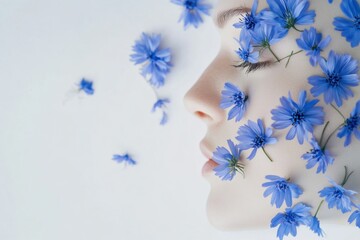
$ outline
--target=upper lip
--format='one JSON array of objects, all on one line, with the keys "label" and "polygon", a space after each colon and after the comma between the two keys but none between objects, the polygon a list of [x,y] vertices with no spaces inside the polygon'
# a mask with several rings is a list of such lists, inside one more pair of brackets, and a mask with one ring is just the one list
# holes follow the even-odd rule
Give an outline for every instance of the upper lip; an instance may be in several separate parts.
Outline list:
[{"label": "upper lip", "polygon": [[204,139],[200,142],[199,146],[202,153],[207,159],[211,159],[213,154],[211,150],[210,149],[209,145],[205,139]]}]

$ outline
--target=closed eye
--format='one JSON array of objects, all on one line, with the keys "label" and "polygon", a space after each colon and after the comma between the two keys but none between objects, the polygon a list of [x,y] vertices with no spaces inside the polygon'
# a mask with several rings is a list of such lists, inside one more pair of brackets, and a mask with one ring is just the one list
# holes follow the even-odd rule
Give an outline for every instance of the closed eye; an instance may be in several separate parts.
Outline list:
[{"label": "closed eye", "polygon": [[234,65],[234,67],[239,67],[245,69],[246,69],[246,73],[254,72],[255,71],[264,68],[268,67],[274,63],[271,61],[264,61],[262,62],[254,63],[246,62],[242,62],[242,63],[238,65]]}]

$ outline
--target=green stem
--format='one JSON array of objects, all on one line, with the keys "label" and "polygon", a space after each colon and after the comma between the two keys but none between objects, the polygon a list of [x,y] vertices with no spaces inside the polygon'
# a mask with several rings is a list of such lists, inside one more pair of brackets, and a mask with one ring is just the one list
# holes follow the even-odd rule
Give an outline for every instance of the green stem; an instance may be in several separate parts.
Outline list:
[{"label": "green stem", "polygon": [[274,57],[276,58],[277,62],[280,62],[280,60],[273,51],[270,46],[269,44],[267,47]]},{"label": "green stem", "polygon": [[345,170],[345,175],[343,180],[341,184],[341,186],[344,186],[347,182],[350,177],[353,173],[353,171],[348,174],[348,170],[346,166],[344,166]]},{"label": "green stem", "polygon": [[295,52],[280,59],[279,58],[279,62],[280,62],[285,59],[295,55],[299,53],[303,52],[303,50],[298,50],[300,51]]},{"label": "green stem", "polygon": [[299,32],[304,32],[304,30],[300,30],[295,27],[295,25],[293,25],[292,28]]},{"label": "green stem", "polygon": [[321,207],[324,202],[324,200],[322,200],[319,205],[314,216],[315,217],[316,217]]},{"label": "green stem", "polygon": [[272,159],[267,152],[265,150],[263,146],[262,149],[264,153],[268,158],[272,163],[273,161]]},{"label": "green stem", "polygon": [[289,63],[291,58],[293,55],[293,51],[292,51],[289,57],[285,66],[285,69],[287,67]]},{"label": "green stem", "polygon": [[330,104],[342,117],[344,120],[346,119],[344,115],[342,114],[338,108],[337,108],[332,104]]},{"label": "green stem", "polygon": [[322,145],[322,141],[324,136],[325,131],[329,123],[329,121],[327,121],[322,132],[319,144],[320,147]]},{"label": "green stem", "polygon": [[323,147],[322,146],[322,150],[325,150],[326,146],[328,143],[331,137],[335,134],[337,130],[343,126],[344,126],[345,123],[343,123],[337,127],[329,136],[326,141]]}]

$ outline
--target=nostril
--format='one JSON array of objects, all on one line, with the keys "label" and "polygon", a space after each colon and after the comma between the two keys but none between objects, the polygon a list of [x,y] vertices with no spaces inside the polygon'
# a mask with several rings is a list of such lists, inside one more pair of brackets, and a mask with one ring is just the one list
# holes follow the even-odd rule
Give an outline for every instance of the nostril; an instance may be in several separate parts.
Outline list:
[{"label": "nostril", "polygon": [[205,113],[200,111],[197,111],[193,114],[196,114],[194,115],[200,118],[200,119],[213,120],[209,115]]}]

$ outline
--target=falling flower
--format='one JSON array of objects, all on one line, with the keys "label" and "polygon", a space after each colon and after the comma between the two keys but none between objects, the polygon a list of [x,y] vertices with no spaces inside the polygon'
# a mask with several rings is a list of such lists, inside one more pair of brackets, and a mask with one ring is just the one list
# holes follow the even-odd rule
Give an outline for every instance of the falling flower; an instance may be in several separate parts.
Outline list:
[{"label": "falling flower", "polygon": [[349,118],[346,119],[345,122],[344,126],[339,129],[339,133],[336,135],[340,138],[345,137],[344,147],[348,146],[351,142],[351,138],[352,134],[352,132],[359,141],[360,139],[360,133],[359,129],[360,123],[360,99],[356,104],[354,109],[352,111]]},{"label": "falling flower", "polygon": [[231,181],[236,174],[236,172],[241,172],[239,173],[244,174],[244,165],[243,165],[239,162],[241,150],[230,140],[227,140],[228,144],[230,151],[230,152],[224,147],[217,147],[215,152],[213,154],[213,161],[220,165],[214,168],[215,174],[215,175],[219,176],[222,180],[227,180]]},{"label": "falling flower", "polygon": [[184,10],[183,11],[179,19],[179,22],[183,20],[184,25],[184,29],[186,29],[191,25],[195,27],[196,28],[203,22],[202,15],[202,14],[206,15],[210,15],[210,11],[208,11],[212,8],[210,4],[206,4],[204,0],[171,0],[172,3],[182,6]]},{"label": "falling flower", "polygon": [[138,163],[128,154],[121,155],[117,154],[114,154],[112,160],[116,161],[116,162],[120,163],[124,162],[126,166],[128,164],[131,165],[135,165]]},{"label": "falling flower", "polygon": [[350,54],[337,54],[333,51],[330,51],[327,62],[325,59],[320,59],[319,64],[325,76],[320,76],[316,75],[308,77],[308,82],[313,86],[310,91],[314,97],[324,94],[324,100],[326,104],[331,104],[334,100],[338,107],[341,107],[343,99],[347,100],[349,96],[350,97],[355,96],[350,88],[353,87],[358,86],[359,82],[359,76],[357,75],[358,69],[358,64],[357,60],[353,59]]},{"label": "falling flower", "polygon": [[88,80],[87,81],[84,77],[80,82],[79,85],[79,91],[82,91],[88,95],[92,95],[94,94],[93,83],[92,81]]},{"label": "falling flower", "polygon": [[232,107],[228,114],[228,121],[235,117],[235,121],[240,121],[243,116],[246,109],[246,104],[248,97],[238,87],[228,82],[224,84],[224,90],[222,90],[221,95],[221,99],[220,106],[223,110],[227,108]]},{"label": "falling flower", "polygon": [[261,17],[264,22],[271,24],[279,24],[283,28],[287,30],[291,28],[296,29],[295,25],[306,25],[313,24],[316,15],[314,10],[308,10],[310,3],[308,0],[286,0],[288,1],[280,0],[267,0],[268,6],[269,4],[269,9],[263,11]]},{"label": "falling flower", "polygon": [[340,5],[342,12],[349,18],[339,17],[335,17],[333,23],[334,27],[335,25],[335,30],[340,31],[341,31],[341,35],[346,38],[346,41],[350,42],[351,46],[352,47],[356,47],[359,45],[360,41],[360,6],[357,0],[342,0],[341,4]]},{"label": "falling flower", "polygon": [[283,213],[279,213],[271,220],[271,224],[270,227],[273,228],[279,225],[280,225],[277,231],[277,236],[281,240],[284,238],[282,237],[289,235],[289,233],[293,236],[297,236],[297,228],[301,225],[309,226],[312,222],[312,217],[310,211],[311,211],[311,207],[307,206],[308,205],[302,203],[298,203],[292,208],[286,208],[285,212]]},{"label": "falling flower", "polygon": [[149,35],[145,33],[142,33],[141,39],[136,41],[135,44],[132,48],[134,53],[130,55],[130,60],[134,62],[135,65],[139,64],[143,64],[141,73],[149,82],[153,86],[158,88],[164,85],[165,81],[165,77],[169,72],[172,65],[170,64],[171,58],[170,49],[160,49],[161,36],[156,34],[152,35]]},{"label": "falling flower", "polygon": [[260,21],[259,14],[256,14],[257,9],[258,5],[258,0],[254,0],[251,11],[250,13],[245,13],[245,16],[239,20],[239,22],[232,25],[236,28],[240,28],[241,29],[241,33],[240,37],[244,35],[249,35],[255,28],[255,27],[259,22]]},{"label": "falling flower", "polygon": [[240,150],[246,150],[251,148],[253,149],[251,153],[248,158],[250,160],[254,158],[258,149],[261,148],[263,149],[265,145],[270,144],[274,144],[277,142],[276,138],[272,137],[272,130],[271,128],[267,128],[265,129],[263,121],[259,118],[256,123],[250,120],[249,120],[247,125],[241,126],[240,127],[238,131],[238,136],[235,138],[240,142],[239,146]]},{"label": "falling flower", "polygon": [[166,114],[165,108],[166,108],[168,103],[170,103],[170,100],[166,98],[164,99],[158,99],[154,104],[152,108],[152,112],[154,112],[158,109],[160,109],[162,112],[162,117],[160,123],[160,125],[165,125],[167,123],[168,117],[167,112]]},{"label": "falling flower", "polygon": [[352,210],[352,199],[355,194],[357,194],[357,192],[350,190],[345,189],[344,187],[337,184],[332,180],[330,178],[329,182],[334,186],[330,187],[325,187],[323,190],[319,191],[319,195],[324,198],[328,204],[328,208],[330,209],[334,207],[334,206],[343,213],[344,213],[348,212]]},{"label": "falling flower", "polygon": [[306,99],[306,91],[301,91],[298,98],[298,104],[293,100],[289,91],[289,96],[280,98],[281,105],[275,109],[271,110],[272,118],[275,122],[271,125],[276,129],[283,129],[291,126],[291,127],[286,137],[287,140],[291,140],[297,135],[298,142],[302,144],[307,137],[308,133],[312,133],[314,125],[322,125],[324,121],[324,114],[322,106],[314,106],[320,101],[316,99],[308,101]]},{"label": "falling flower", "polygon": [[253,63],[257,63],[259,59],[259,53],[258,51],[254,51],[254,47],[251,44],[251,36],[249,35],[244,34],[240,35],[239,43],[240,47],[239,48],[237,52],[236,50],[237,55],[246,63],[246,62]]},{"label": "falling flower", "polygon": [[321,173],[319,172],[325,173],[327,169],[328,165],[329,165],[333,164],[334,160],[334,159],[330,154],[328,150],[322,150],[315,138],[313,138],[309,141],[313,148],[308,152],[302,155],[301,158],[307,161],[306,168],[309,169],[313,168],[317,163],[318,165],[316,173]]},{"label": "falling flower", "polygon": [[271,205],[275,205],[277,208],[281,207],[284,201],[285,201],[287,206],[290,207],[292,206],[292,199],[294,198],[298,198],[303,192],[301,188],[297,185],[293,183],[289,182],[285,179],[284,178],[273,175],[267,175],[265,178],[271,181],[270,182],[266,182],[262,184],[262,186],[267,188],[262,196],[267,197],[271,194],[272,195],[271,200]]},{"label": "falling flower", "polygon": [[327,47],[331,40],[331,36],[328,36],[324,39],[322,39],[322,34],[318,32],[317,32],[315,28],[311,27],[310,30],[305,29],[302,33],[300,38],[296,39],[297,45],[302,49],[306,51],[306,55],[311,57],[310,58],[310,62],[312,66],[316,66],[318,62],[321,58],[320,53]]}]

